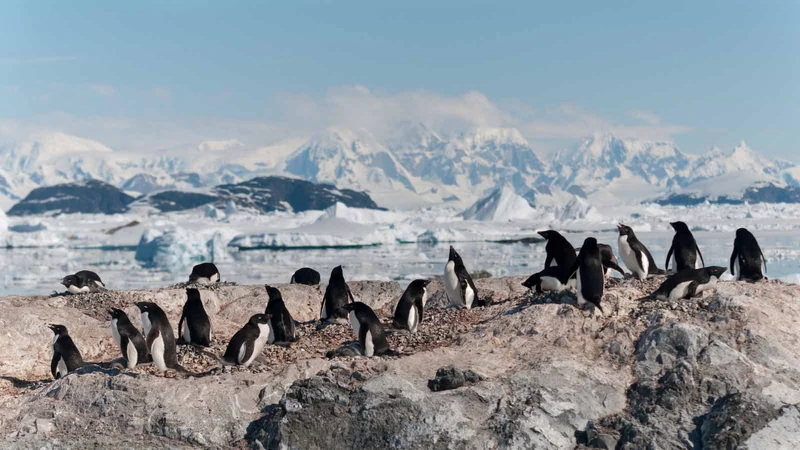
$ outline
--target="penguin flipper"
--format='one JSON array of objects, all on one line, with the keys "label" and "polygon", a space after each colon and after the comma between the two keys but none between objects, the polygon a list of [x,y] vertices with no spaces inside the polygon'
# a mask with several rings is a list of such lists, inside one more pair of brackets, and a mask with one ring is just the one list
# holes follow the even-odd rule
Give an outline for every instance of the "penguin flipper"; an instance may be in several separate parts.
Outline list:
[{"label": "penguin flipper", "polygon": [[355,300],[350,288],[349,285],[345,284],[345,286],[347,293],[348,297],[348,301],[351,303],[355,303]]},{"label": "penguin flipper", "polygon": [[237,361],[239,365],[243,364],[249,360],[253,354],[254,350],[254,342],[248,339],[244,342],[240,348]]},{"label": "penguin flipper", "polygon": [[185,313],[184,315],[183,312],[179,321],[178,330],[178,340],[181,341],[188,343],[185,339],[183,335],[183,324],[186,319]]},{"label": "penguin flipper", "polygon": [[692,281],[687,288],[687,294],[686,298],[692,298],[696,296],[697,294],[698,283],[696,281]]},{"label": "penguin flipper", "polygon": [[[665,268],[668,273],[669,269],[669,262],[671,258],[674,251],[674,241],[673,243],[669,249],[669,251],[668,251],[665,263]],[[677,271],[677,266],[676,269]]]},{"label": "penguin flipper", "polygon": [[58,372],[58,364],[61,357],[61,356],[60,352],[54,351],[53,357],[51,363],[51,373],[54,379],[57,380],[60,378]]},{"label": "penguin flipper", "polygon": [[698,254],[700,258],[701,262],[703,266],[704,268],[705,266],[705,264],[704,259],[701,252],[699,248],[699,245],[698,247],[696,243],[695,246],[695,247]]},{"label": "penguin flipper", "polygon": [[554,258],[553,257],[550,253],[547,253],[546,259],[545,262],[545,268],[551,267],[550,266]]},{"label": "penguin flipper", "polygon": [[622,275],[623,275],[624,277],[625,273],[621,267],[617,264],[612,261],[608,261],[604,263],[603,263],[606,267],[616,271]]},{"label": "penguin flipper", "polygon": [[736,275],[735,270],[735,261],[738,256],[738,252],[736,246],[737,245],[734,245],[734,249],[730,258],[730,269],[731,275],[735,276]]}]

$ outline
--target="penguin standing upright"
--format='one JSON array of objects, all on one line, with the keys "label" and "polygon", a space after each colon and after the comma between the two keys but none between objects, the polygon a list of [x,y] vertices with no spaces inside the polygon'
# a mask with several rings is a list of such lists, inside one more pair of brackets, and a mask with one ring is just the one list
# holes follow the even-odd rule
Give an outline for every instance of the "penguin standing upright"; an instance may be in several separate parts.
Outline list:
[{"label": "penguin standing upright", "polygon": [[[611,270],[613,270],[624,276],[625,274],[624,270],[619,266],[618,261],[612,247],[608,244],[598,243],[597,245],[600,252],[601,258],[603,264],[604,270],[604,276],[608,277]],[[576,251],[579,252],[580,248],[576,249]]]},{"label": "penguin standing upright", "polygon": [[228,345],[224,354],[220,361],[224,364],[233,365],[241,365],[246,367],[250,366],[261,353],[270,336],[270,314],[257,314],[252,316],[244,327],[235,333]]},{"label": "penguin standing upright", "polygon": [[557,231],[553,230],[547,230],[538,232],[547,242],[545,249],[546,253],[545,268],[549,267],[554,264],[559,266],[563,266],[568,268],[572,266],[576,258],[576,251],[573,245]]},{"label": "penguin standing upright", "polygon": [[[700,267],[699,262],[705,267],[703,258],[695,239],[688,227],[684,222],[678,221],[670,224],[676,232],[669,250],[667,256],[665,265],[670,269],[670,259],[672,258],[672,269],[677,272],[689,269],[695,269]],[[697,260],[699,255],[700,261]]]},{"label": "penguin standing upright", "polygon": [[299,269],[293,274],[289,284],[300,284],[312,286],[319,285],[321,278],[320,274],[316,270],[306,267]]},{"label": "penguin standing upright", "polygon": [[332,270],[327,288],[326,289],[321,306],[320,317],[322,321],[327,321],[337,319],[346,319],[347,313],[343,308],[347,303],[355,301],[349,287],[344,278],[342,266],[337,266]]},{"label": "penguin standing upright", "polygon": [[53,349],[53,357],[51,363],[51,375],[57,380],[65,376],[69,373],[83,367],[84,363],[80,353],[70,336],[66,327],[62,325],[52,324],[48,326],[54,332]]},{"label": "penguin standing upright", "polygon": [[393,323],[393,327],[399,329],[405,329],[415,333],[423,319],[424,308],[427,301],[427,287],[431,280],[425,280],[419,279],[411,282],[401,297],[395,309]]},{"label": "penguin standing upright", "polygon": [[126,365],[128,369],[133,369],[139,364],[150,361],[149,354],[145,340],[141,333],[131,322],[127,315],[123,310],[115,308],[110,308],[112,335],[120,349],[123,357],[126,361]]},{"label": "penguin standing upright", "polygon": [[271,316],[270,323],[270,336],[268,340],[270,344],[277,342],[296,342],[295,322],[287,308],[282,298],[282,294],[277,288],[265,285],[266,290],[268,294],[268,302],[264,313]]},{"label": "penguin standing upright", "polygon": [[711,266],[699,269],[687,269],[677,273],[667,278],[651,295],[651,297],[660,300],[670,300],[672,301],[694,297],[705,291],[713,288],[721,276],[727,269],[723,267]]},{"label": "penguin standing upright", "polygon": [[374,311],[367,305],[361,302],[346,304],[344,308],[349,312],[349,317],[352,328],[359,342],[364,356],[370,357],[391,354],[393,353],[389,346],[381,323]]},{"label": "penguin standing upright", "polygon": [[206,312],[201,298],[200,293],[197,289],[191,288],[186,290],[187,296],[187,300],[184,305],[179,323],[179,334],[182,341],[187,344],[197,344],[206,347],[210,346],[211,342],[211,325],[210,320]]},{"label": "penguin standing upright", "polygon": [[603,313],[603,310],[600,304],[604,294],[605,277],[601,254],[595,238],[590,237],[585,239],[577,258],[567,273],[567,275],[570,279],[574,273],[577,280],[577,295],[578,305],[582,307],[587,301],[595,306]]},{"label": "penguin standing upright", "polygon": [[740,228],[736,232],[733,251],[730,260],[730,269],[736,280],[743,280],[751,282],[756,282],[762,280],[766,271],[766,260],[760,247],[755,237],[751,232],[744,228]]},{"label": "penguin standing upright", "polygon": [[618,244],[619,251],[625,265],[633,274],[638,280],[643,280],[650,275],[666,274],[665,272],[657,267],[654,258],[644,244],[639,241],[632,228],[620,223],[618,226],[619,233]]},{"label": "penguin standing upright", "polygon": [[61,284],[65,286],[70,293],[75,294],[101,291],[106,289],[98,274],[92,271],[84,270],[67,276],[62,279]]},{"label": "penguin standing upright", "polygon": [[147,348],[157,369],[162,372],[171,369],[179,369],[177,360],[176,343],[173,329],[165,313],[157,304],[150,302],[137,302],[136,304],[141,313],[141,321],[143,325]]},{"label": "penguin standing upright", "polygon": [[446,263],[444,273],[444,282],[446,294],[449,300],[452,305],[469,309],[474,306],[483,306],[486,304],[478,298],[478,291],[460,256],[456,251],[453,246],[450,246],[448,263]]},{"label": "penguin standing upright", "polygon": [[202,285],[207,285],[219,282],[220,278],[220,274],[215,264],[211,263],[202,263],[194,266],[190,275],[189,280],[190,283],[196,283]]}]

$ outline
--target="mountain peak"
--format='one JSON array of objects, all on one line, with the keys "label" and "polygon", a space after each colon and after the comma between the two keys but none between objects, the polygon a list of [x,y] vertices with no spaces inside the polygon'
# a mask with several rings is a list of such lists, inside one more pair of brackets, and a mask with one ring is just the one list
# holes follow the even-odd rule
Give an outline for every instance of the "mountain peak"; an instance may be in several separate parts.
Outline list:
[{"label": "mountain peak", "polygon": [[465,139],[475,146],[481,146],[490,141],[501,145],[505,144],[523,146],[529,146],[528,142],[516,128],[479,128],[474,131],[465,135]]}]

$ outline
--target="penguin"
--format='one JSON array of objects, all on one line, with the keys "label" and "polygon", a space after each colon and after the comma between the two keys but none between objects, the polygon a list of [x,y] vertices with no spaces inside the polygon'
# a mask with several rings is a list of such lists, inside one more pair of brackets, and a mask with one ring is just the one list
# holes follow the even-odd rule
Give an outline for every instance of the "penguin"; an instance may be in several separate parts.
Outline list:
[{"label": "penguin", "polygon": [[547,242],[545,249],[546,253],[545,268],[549,267],[554,264],[560,266],[571,267],[576,259],[576,251],[572,244],[558,232],[554,230],[547,230],[538,232]]},{"label": "penguin", "polygon": [[290,281],[290,284],[300,284],[312,286],[319,285],[321,278],[319,272],[313,269],[305,267],[297,270],[293,275]]},{"label": "penguin", "polygon": [[756,282],[762,280],[766,271],[766,260],[760,247],[755,237],[751,232],[744,228],[740,228],[736,232],[733,249],[730,260],[730,269],[736,280],[743,280],[751,282]]},{"label": "penguin", "polygon": [[342,309],[347,303],[355,301],[350,289],[345,280],[343,273],[342,266],[337,266],[332,270],[328,284],[323,299],[320,312],[320,317],[322,321],[327,321],[337,319],[343,319],[347,317],[347,312]]},{"label": "penguin", "polygon": [[364,356],[370,357],[393,354],[389,346],[381,323],[374,311],[367,305],[361,302],[355,302],[343,306],[349,313],[349,319],[353,330],[359,342]]},{"label": "penguin", "polygon": [[585,239],[577,258],[567,273],[568,279],[575,275],[577,280],[577,285],[576,289],[578,304],[581,308],[587,302],[591,303],[599,309],[601,313],[605,313],[600,305],[604,293],[605,277],[602,259],[596,238],[590,237]]},{"label": "penguin", "polygon": [[168,369],[179,369],[177,360],[176,343],[173,330],[167,317],[163,310],[157,304],[150,302],[137,302],[136,305],[139,309],[141,313],[141,321],[143,325],[147,348],[157,369],[162,372]]},{"label": "penguin", "polygon": [[70,293],[75,294],[100,291],[105,290],[105,287],[99,276],[93,271],[84,270],[67,276],[62,279],[61,284],[65,286]]},{"label": "penguin", "polygon": [[566,277],[567,268],[559,266],[550,266],[537,273],[530,276],[527,280],[521,284],[528,289],[534,289],[537,294],[545,292],[560,292],[566,290],[569,286],[565,279]]},{"label": "penguin", "polygon": [[220,274],[214,263],[201,263],[193,267],[189,280],[190,283],[196,283],[202,285],[206,285],[219,282],[220,278]]},{"label": "penguin", "polygon": [[83,367],[84,363],[81,355],[78,349],[69,335],[66,327],[62,325],[51,324],[47,326],[53,331],[54,335],[53,344],[53,356],[51,364],[51,373],[53,378],[57,380],[65,376],[69,373]]},{"label": "penguin", "polygon": [[199,291],[193,288],[186,289],[187,299],[184,305],[179,323],[179,335],[181,340],[187,344],[197,344],[204,347],[209,347],[211,343],[211,326],[209,318],[204,308]]},{"label": "penguin", "polygon": [[652,255],[643,243],[639,241],[632,228],[620,223],[618,226],[619,233],[618,242],[618,248],[624,264],[638,280],[643,280],[651,275],[663,275],[667,272],[658,268]]},{"label": "penguin", "polygon": [[427,290],[430,280],[417,279],[411,282],[401,297],[394,311],[393,327],[397,329],[404,329],[414,333],[418,330],[418,326],[422,322],[424,309],[426,304],[428,295]]},{"label": "penguin", "polygon": [[707,290],[713,289],[720,277],[727,269],[723,267],[715,266],[712,266],[699,269],[688,269],[677,273],[667,278],[651,296],[658,300],[679,300],[693,297]]},{"label": "penguin", "polygon": [[265,285],[268,296],[268,302],[265,310],[265,314],[270,315],[270,333],[268,343],[272,344],[276,342],[296,342],[295,322],[283,301],[281,293],[277,288]]},{"label": "penguin", "polygon": [[452,305],[469,309],[474,306],[483,306],[486,304],[478,298],[478,291],[460,256],[456,251],[453,246],[450,246],[448,263],[446,263],[444,273],[444,284],[447,297]]},{"label": "penguin", "polygon": [[131,322],[128,316],[123,310],[115,308],[111,308],[109,312],[111,316],[111,328],[114,339],[121,351],[123,357],[126,361],[126,366],[129,370],[135,368],[138,364],[150,362],[149,354],[145,340],[141,333]]},{"label": "penguin", "polygon": [[222,363],[228,365],[240,365],[246,367],[250,366],[253,362],[261,353],[270,336],[270,320],[271,318],[269,314],[256,314],[251,317],[246,325],[234,334],[221,360]]},{"label": "penguin", "polygon": [[695,239],[688,227],[684,222],[679,221],[670,223],[676,233],[673,239],[672,244],[668,252],[665,265],[669,271],[670,265],[670,260],[672,257],[672,268],[676,273],[687,269],[696,269],[700,267],[697,257],[699,256],[703,266],[705,266],[703,258]]}]

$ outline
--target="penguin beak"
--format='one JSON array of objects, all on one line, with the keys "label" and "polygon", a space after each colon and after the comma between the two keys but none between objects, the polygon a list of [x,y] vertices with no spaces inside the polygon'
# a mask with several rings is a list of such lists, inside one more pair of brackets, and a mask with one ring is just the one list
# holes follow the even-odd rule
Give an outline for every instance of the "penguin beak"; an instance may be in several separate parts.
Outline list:
[{"label": "penguin beak", "polygon": [[56,332],[57,326],[58,325],[52,324],[48,324],[48,328],[52,330],[50,331]]},{"label": "penguin beak", "polygon": [[425,280],[423,284],[424,287],[427,287],[431,282],[431,280]]},{"label": "penguin beak", "polygon": [[62,278],[61,282],[60,282],[63,286],[68,287],[69,287],[70,283],[68,282],[66,278]]}]

